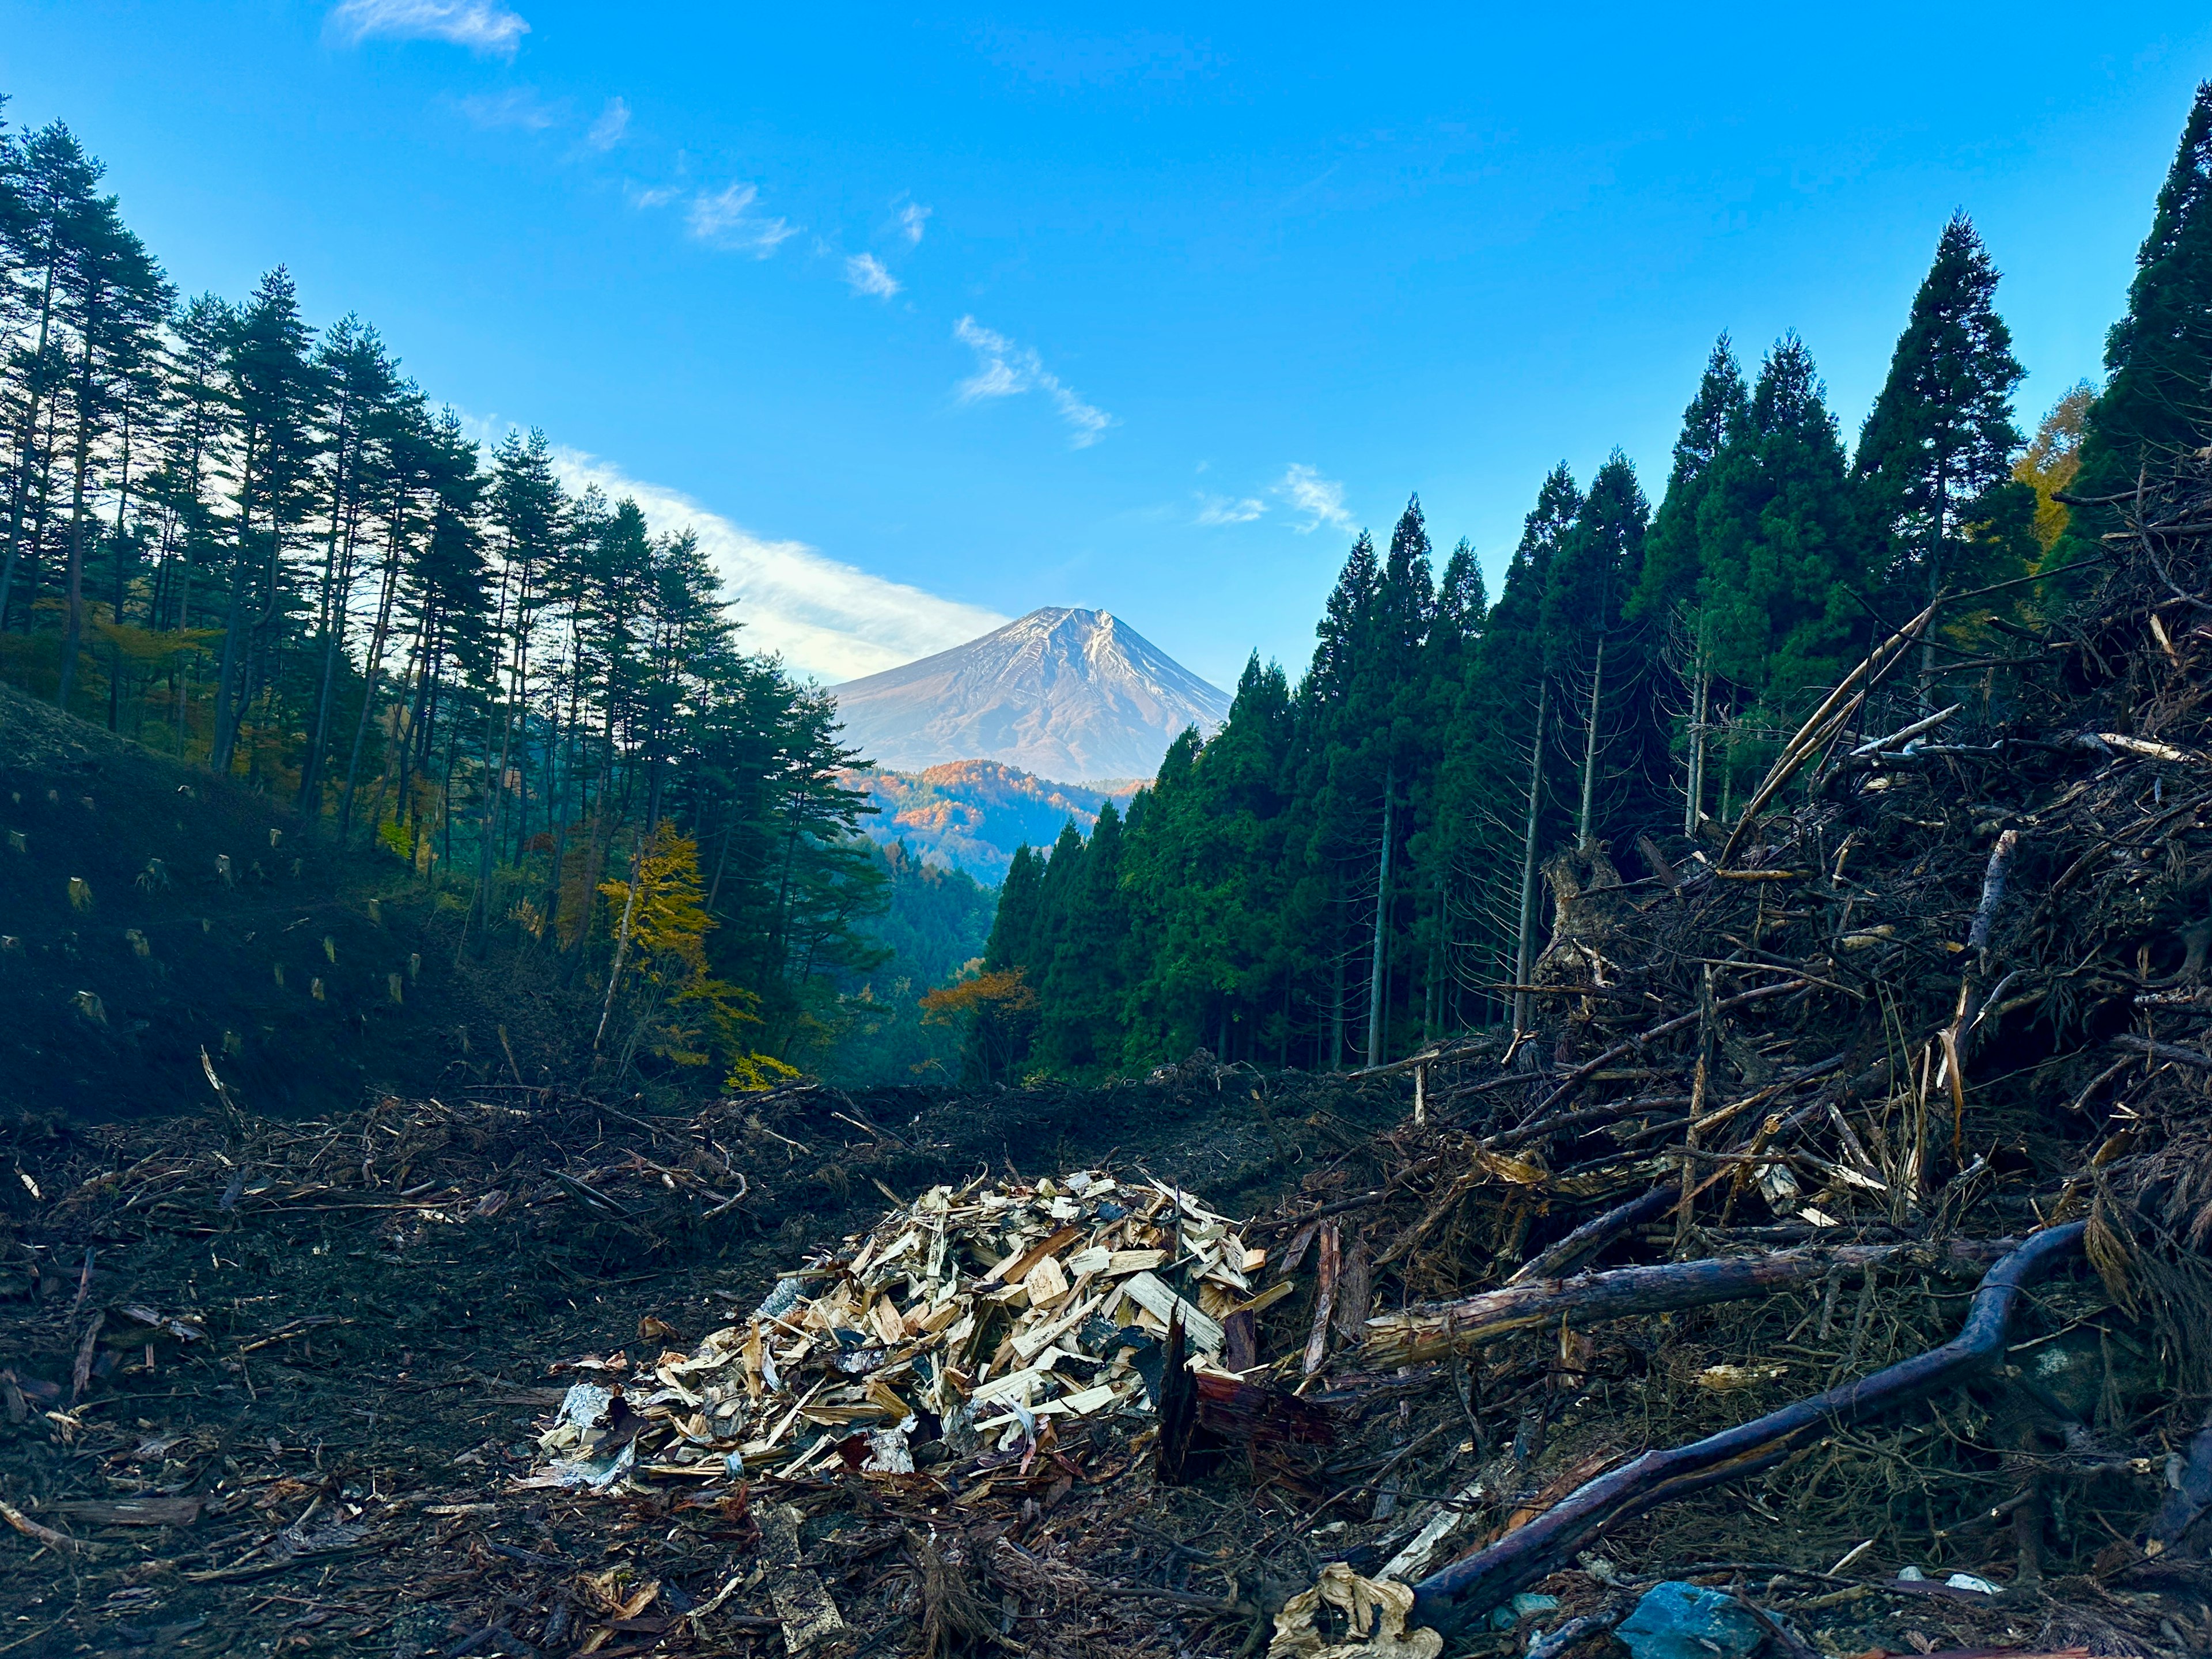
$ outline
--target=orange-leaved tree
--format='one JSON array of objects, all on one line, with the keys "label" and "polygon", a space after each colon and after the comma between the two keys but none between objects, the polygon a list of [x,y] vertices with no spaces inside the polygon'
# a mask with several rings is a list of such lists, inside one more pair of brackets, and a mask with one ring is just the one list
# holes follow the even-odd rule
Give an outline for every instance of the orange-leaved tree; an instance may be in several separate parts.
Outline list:
[{"label": "orange-leaved tree", "polygon": [[1019,967],[982,973],[930,992],[919,1001],[926,1023],[951,1024],[965,1021],[968,1028],[967,1052],[986,1082],[1002,1080],[1018,1056],[1025,1053],[1035,1028],[1039,1000]]}]

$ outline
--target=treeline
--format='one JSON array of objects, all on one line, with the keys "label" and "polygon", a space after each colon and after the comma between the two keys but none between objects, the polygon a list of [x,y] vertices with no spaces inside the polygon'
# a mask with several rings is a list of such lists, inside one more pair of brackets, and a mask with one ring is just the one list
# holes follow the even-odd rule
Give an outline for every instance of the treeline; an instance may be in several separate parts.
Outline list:
[{"label": "treeline", "polygon": [[0,128],[0,675],[112,730],[252,782],[334,838],[386,848],[457,911],[463,949],[499,940],[543,959],[570,992],[605,1062],[625,1067],[712,1066],[739,1079],[771,1074],[834,1031],[841,991],[886,952],[866,931],[896,872],[853,832],[864,800],[839,777],[859,757],[839,743],[833,702],[741,644],[738,625],[693,538],[652,532],[635,503],[564,489],[543,434],[510,434],[487,453],[411,381],[375,328],[349,315],[316,333],[281,267],[243,301],[180,296],[100,185],[102,168],[61,124],[21,133]]},{"label": "treeline", "polygon": [[1632,465],[1618,451],[1583,485],[1562,465],[1542,482],[1493,604],[1464,540],[1437,567],[1419,502],[1410,502],[1383,550],[1360,536],[1329,599],[1310,666],[1294,686],[1276,665],[1248,665],[1226,726],[1208,741],[1187,732],[1126,816],[1014,860],[981,972],[939,1003],[969,1020],[970,1070],[988,1076],[1138,1069],[1206,1047],[1227,1059],[1328,1068],[1388,1060],[1458,1030],[1527,1019],[1530,972],[1545,944],[1547,889],[1602,879],[1613,860],[1674,862],[1711,840],[1815,700],[1869,647],[1931,601],[2010,583],[1928,637],[1901,694],[1925,703],[1991,695],[1983,669],[2002,630],[2061,597],[2143,466],[2212,439],[2212,85],[2200,87],[2120,324],[2111,332],[2104,388],[2075,387],[2026,443],[2012,401],[2023,374],[1994,301],[1999,275],[1963,214],[1944,227],[1872,410],[1848,449],[1804,342],[1785,335],[1748,375],[1723,335],[1688,406],[1655,512]]}]

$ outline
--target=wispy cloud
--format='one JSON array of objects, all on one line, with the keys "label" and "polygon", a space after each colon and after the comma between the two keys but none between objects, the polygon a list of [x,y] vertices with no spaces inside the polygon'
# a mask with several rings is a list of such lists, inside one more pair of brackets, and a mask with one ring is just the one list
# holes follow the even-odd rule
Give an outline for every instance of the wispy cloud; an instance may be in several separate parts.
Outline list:
[{"label": "wispy cloud", "polygon": [[672,185],[645,187],[632,184],[625,186],[626,196],[632,205],[641,210],[653,210],[665,206],[679,198],[684,192],[681,187]]},{"label": "wispy cloud", "polygon": [[561,108],[545,103],[532,88],[516,88],[495,94],[471,94],[455,100],[455,106],[472,125],[485,130],[515,129],[532,131],[543,131],[564,118]]},{"label": "wispy cloud", "polygon": [[629,124],[631,112],[624,99],[615,96],[609,99],[601,112],[586,133],[586,143],[593,149],[603,152],[610,149],[621,142]]},{"label": "wispy cloud", "polygon": [[933,210],[927,205],[909,203],[902,207],[899,216],[899,225],[909,245],[918,245],[922,240],[927,222],[933,214]]},{"label": "wispy cloud", "polygon": [[899,293],[902,287],[884,265],[872,254],[866,252],[846,258],[844,264],[846,279],[855,293],[887,299]]},{"label": "wispy cloud", "polygon": [[1201,495],[1200,498],[1200,507],[1194,521],[1198,526],[1212,526],[1249,523],[1262,516],[1267,510],[1265,503],[1257,498],[1234,498]]},{"label": "wispy cloud", "polygon": [[876,672],[953,647],[1005,624],[1006,617],[844,564],[801,541],[762,538],[675,489],[633,478],[612,464],[580,451],[556,450],[556,471],[572,489],[595,484],[611,497],[635,499],[656,532],[692,529],[738,606],[742,644],[750,650],[776,652],[794,671],[833,684]]},{"label": "wispy cloud", "polygon": [[327,15],[327,27],[339,38],[352,45],[371,38],[440,40],[495,55],[512,56],[530,25],[518,14],[496,0],[341,0]]},{"label": "wispy cloud", "polygon": [[766,258],[798,230],[783,218],[754,212],[758,195],[757,186],[748,183],[733,183],[715,192],[702,191],[693,198],[687,219],[693,237],[720,248]]},{"label": "wispy cloud", "polygon": [[1304,521],[1292,526],[1301,533],[1310,533],[1325,524],[1339,529],[1350,529],[1354,520],[1344,507],[1345,488],[1340,482],[1324,478],[1311,465],[1291,464],[1273,489],[1273,493],[1287,502],[1293,512],[1304,516]]},{"label": "wispy cloud", "polygon": [[1008,337],[977,324],[971,316],[963,316],[955,325],[955,337],[976,352],[977,371],[957,386],[961,403],[1017,395],[1034,390],[1043,391],[1071,431],[1071,447],[1080,448],[1093,445],[1115,422],[1112,416],[1086,402],[1046,368],[1034,349],[1020,346]]}]

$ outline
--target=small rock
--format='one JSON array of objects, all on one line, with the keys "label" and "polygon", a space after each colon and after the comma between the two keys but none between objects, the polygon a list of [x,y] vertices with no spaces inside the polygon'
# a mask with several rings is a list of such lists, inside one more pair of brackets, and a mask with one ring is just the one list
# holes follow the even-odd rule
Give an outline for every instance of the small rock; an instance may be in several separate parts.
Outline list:
[{"label": "small rock", "polygon": [[1746,1659],[1759,1645],[1766,1633],[1752,1614],[1726,1594],[1682,1582],[1668,1581],[1652,1586],[1614,1633],[1636,1659]]}]

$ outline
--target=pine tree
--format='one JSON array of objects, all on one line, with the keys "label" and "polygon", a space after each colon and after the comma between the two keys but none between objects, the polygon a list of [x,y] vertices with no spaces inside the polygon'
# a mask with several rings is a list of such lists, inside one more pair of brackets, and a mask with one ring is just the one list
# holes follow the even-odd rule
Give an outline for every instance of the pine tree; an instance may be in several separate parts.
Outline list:
[{"label": "pine tree", "polygon": [[84,573],[88,544],[96,533],[93,521],[96,450],[126,404],[153,349],[152,332],[165,318],[173,294],[138,238],[124,225],[112,196],[81,204],[68,235],[76,252],[58,304],[76,337],[75,357],[67,387],[74,429],[65,578],[66,624],[60,654],[57,702],[69,707],[85,628]]},{"label": "pine tree", "polygon": [[[1808,690],[1834,683],[1858,618],[1849,586],[1861,573],[1843,447],[1810,354],[1794,333],[1784,337],[1767,356],[1754,387],[1748,428],[1715,462],[1698,518],[1705,563],[1700,605],[1715,674],[1735,688],[1744,703],[1758,705],[1769,728],[1785,726]],[[1765,738],[1739,731],[1754,747]]]},{"label": "pine tree", "polygon": [[1105,801],[1080,856],[1079,879],[1070,885],[1049,967],[1042,975],[1041,1003],[1045,1011],[1038,1045],[1040,1059],[1059,1075],[1095,1075],[1120,1060],[1124,996],[1123,952],[1130,925],[1121,887],[1122,820],[1112,800]]},{"label": "pine tree", "polygon": [[[2020,574],[2036,548],[2026,534],[1990,534],[1989,526],[2014,527],[2032,510],[2010,472],[2023,441],[2013,421],[2012,394],[2025,374],[2012,354],[2009,331],[1990,304],[1999,276],[1971,222],[1961,212],[1948,222],[1893,354],[1888,376],[1862,430],[1853,468],[1859,518],[1887,588],[1899,597],[1895,609],[1907,615],[1933,600],[1945,582],[1982,584]],[[1923,647],[1923,686],[1933,674],[1936,641],[1931,631]]]},{"label": "pine tree", "polygon": [[1649,509],[1630,461],[1616,449],[1595,476],[1571,529],[1560,540],[1541,602],[1540,623],[1545,673],[1565,731],[1572,731],[1578,781],[1576,840],[1585,843],[1596,834],[1600,811],[1618,804],[1605,798],[1609,785],[1624,781],[1637,761],[1634,726],[1645,678],[1640,642],[1627,632],[1626,604],[1641,568]]},{"label": "pine tree", "polygon": [[1729,337],[1724,331],[1716,342],[1674,447],[1668,487],[1650,524],[1643,566],[1626,609],[1636,620],[1662,625],[1674,619],[1678,610],[1694,608],[1704,567],[1696,516],[1714,465],[1732,440],[1746,429],[1750,417],[1749,392]]},{"label": "pine tree", "polygon": [[310,360],[311,335],[301,315],[290,274],[281,265],[267,274],[240,314],[226,347],[239,464],[234,491],[236,544],[228,581],[228,617],[218,675],[212,767],[221,773],[231,769],[241,723],[276,644],[275,624],[288,592],[283,561],[286,532],[301,507],[299,493],[307,477],[316,448],[313,422],[321,380]]},{"label": "pine tree", "polygon": [[67,287],[80,256],[76,233],[96,217],[98,200],[95,191],[105,168],[88,155],[66,127],[56,121],[14,147],[13,184],[9,194],[15,278],[30,295],[23,339],[9,353],[8,411],[11,433],[3,563],[0,563],[0,626],[5,626],[21,560],[40,546],[53,455],[52,402],[66,386],[70,364],[63,336]]},{"label": "pine tree", "polygon": [[1711,648],[1699,599],[1704,586],[1705,552],[1698,516],[1717,463],[1731,442],[1750,429],[1750,394],[1725,332],[1717,341],[1674,446],[1668,488],[1646,538],[1643,568],[1627,608],[1631,617],[1657,634],[1659,661],[1670,662],[1684,692],[1681,746],[1685,757],[1683,834],[1694,836],[1702,817],[1714,682]]},{"label": "pine tree", "polygon": [[317,615],[319,666],[311,733],[301,769],[299,809],[319,812],[320,793],[348,619],[370,513],[374,472],[372,439],[380,417],[402,392],[398,368],[376,331],[349,315],[331,327],[317,351],[316,364],[328,393],[329,441],[324,452],[324,550]]},{"label": "pine tree", "polygon": [[2108,332],[2105,356],[2108,381],[2088,415],[2073,494],[2090,505],[2077,512],[2060,563],[2093,556],[2097,535],[2116,526],[2115,501],[2135,489],[2140,473],[2180,452],[2202,447],[2212,434],[2212,80],[2198,85],[2171,169],[2157,199],[2152,227],[2138,253],[2125,314]]},{"label": "pine tree", "polygon": [[1522,984],[1533,959],[1539,854],[1558,832],[1558,813],[1546,785],[1545,755],[1553,738],[1555,713],[1544,667],[1542,605],[1558,552],[1583,507],[1582,495],[1564,461],[1545,478],[1486,623],[1450,730],[1453,739],[1442,764],[1436,817],[1444,827],[1435,856],[1443,866],[1455,945],[1464,931],[1480,983],[1505,978]]}]

